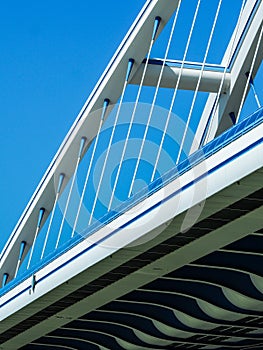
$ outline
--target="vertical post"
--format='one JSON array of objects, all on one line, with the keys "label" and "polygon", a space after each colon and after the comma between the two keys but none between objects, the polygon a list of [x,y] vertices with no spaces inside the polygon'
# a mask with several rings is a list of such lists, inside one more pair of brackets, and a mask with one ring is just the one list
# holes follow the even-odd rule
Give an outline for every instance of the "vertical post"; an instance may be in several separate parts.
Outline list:
[{"label": "vertical post", "polygon": [[156,37],[157,32],[161,21],[161,17],[157,16],[155,19],[153,32],[152,35],[152,41],[154,41]]},{"label": "vertical post", "polygon": [[44,208],[40,208],[38,220],[37,227],[39,229],[41,225],[42,221],[45,211],[45,209]]},{"label": "vertical post", "polygon": [[[104,120],[107,110],[108,106],[109,106],[110,101],[107,97],[106,99],[104,99],[102,111],[101,116],[101,121],[105,121]],[[96,134],[99,134],[99,130],[98,133]]]},{"label": "vertical post", "polygon": [[9,275],[8,273],[4,273],[3,276],[2,283],[2,287],[4,287],[6,285]]},{"label": "vertical post", "polygon": [[80,142],[80,146],[79,151],[78,158],[81,158],[82,154],[86,141],[86,137],[82,137]]},{"label": "vertical post", "polygon": [[65,176],[64,172],[63,174],[62,172],[59,177],[59,180],[57,188],[57,194],[59,194],[61,190],[62,186]]},{"label": "vertical post", "polygon": [[35,290],[36,285],[37,283],[35,274],[33,274],[31,282],[31,287],[33,293]]},{"label": "vertical post", "polygon": [[20,245],[20,248],[18,260],[14,276],[14,278],[16,277],[21,263],[24,252],[26,246],[26,242],[24,241],[22,241]]},{"label": "vertical post", "polygon": [[128,65],[126,75],[125,80],[127,83],[132,70],[134,62],[134,59],[130,58],[128,62]]}]

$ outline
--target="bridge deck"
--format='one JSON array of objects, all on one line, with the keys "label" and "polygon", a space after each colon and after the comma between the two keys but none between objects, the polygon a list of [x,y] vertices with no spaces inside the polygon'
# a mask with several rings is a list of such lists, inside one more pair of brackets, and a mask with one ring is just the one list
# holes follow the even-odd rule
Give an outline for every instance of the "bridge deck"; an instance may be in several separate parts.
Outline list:
[{"label": "bridge deck", "polygon": [[[49,256],[47,260],[33,270],[6,285],[1,292],[1,342],[5,343],[5,349],[11,348],[16,344],[25,344],[25,339],[34,339],[41,334],[60,328],[37,341],[35,346],[73,343],[82,337],[81,327],[76,330],[78,322],[84,322],[89,329],[88,343],[92,343],[93,333],[102,332],[101,340],[94,342],[105,347],[108,337],[122,349],[124,342],[133,342],[142,348],[149,343],[136,334],[136,327],[132,328],[138,338],[133,340],[128,336],[117,336],[113,330],[113,316],[122,317],[123,313],[129,315],[123,327],[129,328],[133,312],[128,308],[131,302],[139,308],[134,315],[139,323],[146,313],[155,326],[158,337],[145,333],[145,337],[158,347],[161,340],[166,344],[167,336],[170,341],[188,346],[195,343],[216,345],[224,339],[231,342],[230,332],[225,331],[231,327],[243,335],[236,338],[240,347],[247,344],[250,335],[243,338],[251,329],[245,328],[244,317],[252,321],[261,315],[251,309],[251,303],[256,303],[254,309],[260,308],[261,274],[259,262],[256,269],[250,267],[257,255],[256,242],[261,236],[262,220],[262,161],[257,158],[262,148],[262,132],[263,110],[260,109],[194,154],[153,184],[149,193],[143,192],[122,208],[123,214],[109,213],[102,225],[96,226],[83,237],[62,248],[59,256]],[[190,178],[197,189],[199,180],[203,187],[206,179],[206,190],[199,192],[207,198],[201,215],[190,229],[180,233],[186,217],[185,213],[193,204],[193,193],[187,192]],[[174,310],[175,319],[196,319],[198,327],[191,330],[171,323],[165,333],[160,322],[168,310]],[[244,287],[228,284],[220,271],[230,275],[228,266],[212,266],[234,258],[232,272],[237,278],[251,278],[252,282]],[[207,256],[204,268],[214,270],[205,279],[196,272],[195,265],[202,266],[203,256]],[[124,214],[138,204],[149,201],[132,217]],[[199,329],[208,321],[210,330],[205,341],[200,340],[206,335]],[[252,238],[247,252],[243,251],[248,233]],[[199,306],[190,312],[187,306],[191,300]],[[212,297],[215,290],[223,290],[224,297]],[[210,264],[216,254],[223,254],[224,258]],[[136,237],[136,226],[142,218],[140,233]],[[241,166],[250,158],[250,171]],[[167,300],[167,306],[156,301],[161,297]],[[246,291],[252,288],[253,284],[257,290],[253,295]],[[247,262],[240,267],[240,253]],[[178,179],[177,190],[180,200],[173,195]],[[35,276],[36,285],[32,289],[32,275]],[[152,215],[160,203],[158,216]],[[208,277],[213,275],[217,276],[212,284]],[[71,318],[79,319],[65,326]],[[224,190],[226,179],[227,174],[229,186]],[[157,196],[165,188],[165,196]],[[181,279],[185,289],[180,289]],[[184,277],[181,273],[190,269]],[[168,295],[174,295],[170,303]],[[251,345],[256,342],[252,335]],[[197,196],[196,203],[203,199]],[[195,173],[194,181],[190,174]],[[147,240],[142,241],[144,234]],[[167,334],[170,326],[171,334]],[[41,323],[37,326],[36,319]],[[200,179],[196,176],[199,171]],[[143,331],[140,326],[138,332]],[[192,200],[189,204],[189,195]]]},{"label": "bridge deck", "polygon": [[[165,188],[168,184],[178,179],[184,174],[194,170],[200,163],[204,164],[210,157],[231,143],[253,130],[257,130],[257,127],[263,123],[263,107],[219,136],[202,148],[195,152],[161,177],[157,179],[150,184],[113,211],[111,211],[106,215],[89,227],[88,230],[81,235],[77,235],[54,251],[49,254],[41,261],[2,288],[0,296],[10,290],[30,276],[31,276],[52,261],[59,258],[62,254],[89,237],[127,212],[137,205],[142,203],[146,199],[158,191]],[[238,158],[239,154],[235,154],[210,171],[203,166],[203,173],[199,177],[195,177],[194,182],[198,183],[202,177],[208,176],[208,174],[217,169],[218,166],[222,167],[235,158]],[[259,136],[257,140],[251,144],[244,145],[244,149],[239,152],[240,154],[245,153],[261,144],[263,140],[260,136],[260,131],[256,131]],[[184,190],[184,188],[180,188],[179,192]],[[98,243],[94,241],[95,244],[100,244]],[[122,227],[124,223],[119,226]]]}]

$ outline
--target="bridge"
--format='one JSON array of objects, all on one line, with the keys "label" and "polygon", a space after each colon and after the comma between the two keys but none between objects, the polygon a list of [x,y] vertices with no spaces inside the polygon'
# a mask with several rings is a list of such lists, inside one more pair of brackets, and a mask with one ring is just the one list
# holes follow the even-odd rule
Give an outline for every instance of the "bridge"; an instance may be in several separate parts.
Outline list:
[{"label": "bridge", "polygon": [[0,349],[98,349],[102,350],[179,349],[263,349],[263,180],[263,110],[261,106],[262,66],[263,1],[257,0],[147,0],[73,124],[0,254],[0,275],[2,282],[0,293]]}]

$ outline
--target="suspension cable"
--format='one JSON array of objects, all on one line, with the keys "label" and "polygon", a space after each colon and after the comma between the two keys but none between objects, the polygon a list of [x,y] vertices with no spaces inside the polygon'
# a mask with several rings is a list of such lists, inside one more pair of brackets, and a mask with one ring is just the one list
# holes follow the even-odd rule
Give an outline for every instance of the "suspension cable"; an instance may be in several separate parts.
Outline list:
[{"label": "suspension cable", "polygon": [[124,97],[128,82],[129,77],[134,63],[134,59],[130,59],[128,63],[128,66],[126,76],[123,87],[117,111],[114,122],[113,127],[110,138],[105,157],[103,164],[101,173],[99,181],[94,200],[90,216],[88,223],[88,225],[90,225],[93,217],[94,211],[96,206],[99,193],[107,163],[108,158],[109,156],[110,150],[115,132],[121,109]]},{"label": "suspension cable", "polygon": [[75,236],[74,235],[77,224],[79,217],[81,208],[86,190],[87,185],[92,167],[94,162],[94,159],[101,130],[104,120],[107,110],[109,103],[109,99],[105,99],[101,115],[98,131],[96,135],[93,148],[91,157],[86,175],[84,184],[79,204],[77,212],[72,231],[71,237]]},{"label": "suspension cable", "polygon": [[42,221],[45,211],[45,209],[44,208],[40,208],[39,213],[37,225],[34,236],[32,245],[29,256],[27,267],[27,269],[29,268],[31,261],[35,246],[36,240],[37,237],[41,226]]},{"label": "suspension cable", "polygon": [[50,219],[44,242],[40,259],[41,261],[44,255],[44,254],[48,239],[55,212],[55,211],[60,193],[64,179],[65,175],[64,174],[60,174],[58,185],[56,193],[56,195],[52,210]]},{"label": "suspension cable", "polygon": [[[135,104],[130,122],[123,149],[120,162],[118,168],[115,180],[113,189],[108,208],[109,211],[110,209],[116,188],[121,168],[124,158],[129,139],[130,134],[134,119],[136,110],[144,80],[152,48],[154,42],[154,38],[155,36],[153,33],[153,36],[148,53],[146,60],[142,77]],[[165,54],[165,56],[164,60],[162,64],[161,70],[158,81],[152,105],[154,106],[157,95],[160,84],[168,54],[175,27],[181,2],[181,0],[180,0],[173,23],[170,35]]]},{"label": "suspension cable", "polygon": [[156,172],[160,157],[165,137],[172,114],[172,112],[175,100],[178,90],[181,79],[183,68],[186,61],[186,57],[189,49],[190,41],[191,41],[194,28],[198,13],[200,5],[200,0],[199,0],[197,4],[192,23],[188,37],[184,53],[179,72],[175,88],[173,94],[171,102],[166,121],[158,151],[154,166],[153,172],[152,174],[151,181],[153,181]]},{"label": "suspension cable", "polygon": [[74,171],[71,184],[70,186],[69,193],[67,199],[66,204],[63,215],[61,223],[59,230],[57,239],[55,247],[55,249],[57,249],[60,239],[62,231],[64,224],[65,219],[69,205],[69,204],[71,197],[72,192],[76,177],[78,168],[81,158],[85,143],[86,143],[86,138],[84,137],[83,136],[80,142],[80,146],[78,155],[77,160]]},{"label": "suspension cable", "polygon": [[219,2],[217,8],[211,31],[207,45],[205,54],[199,76],[197,84],[192,102],[186,124],[179,150],[177,157],[176,164],[177,165],[180,159],[186,136],[191,119],[193,111],[200,85],[203,73],[205,66],[208,53],[209,53],[210,47],[214,33],[215,27],[218,19],[219,13],[221,8],[222,0],[219,0]]},{"label": "suspension cable", "polygon": [[121,168],[123,162],[127,147],[130,134],[135,116],[137,109],[138,104],[146,73],[151,53],[155,38],[160,22],[160,17],[156,17],[155,22],[156,23],[154,27],[151,41],[143,71],[142,77],[140,83],[135,102],[131,118],[129,125],[128,130],[125,141],[117,171],[113,188],[108,207],[108,211],[110,210],[114,196],[119,177]]}]

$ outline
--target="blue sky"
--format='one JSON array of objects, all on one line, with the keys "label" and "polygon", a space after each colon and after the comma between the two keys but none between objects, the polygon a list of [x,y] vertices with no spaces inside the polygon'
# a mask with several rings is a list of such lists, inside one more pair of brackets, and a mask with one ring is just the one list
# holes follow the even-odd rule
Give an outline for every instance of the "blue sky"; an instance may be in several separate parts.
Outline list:
[{"label": "blue sky", "polygon": [[96,82],[144,3],[144,0],[128,1],[87,1],[55,0],[36,1],[30,0],[23,2],[15,0],[1,3],[0,20],[0,95],[1,117],[0,140],[1,159],[0,186],[0,225],[1,229],[0,250],[8,237],[63,139]]}]

